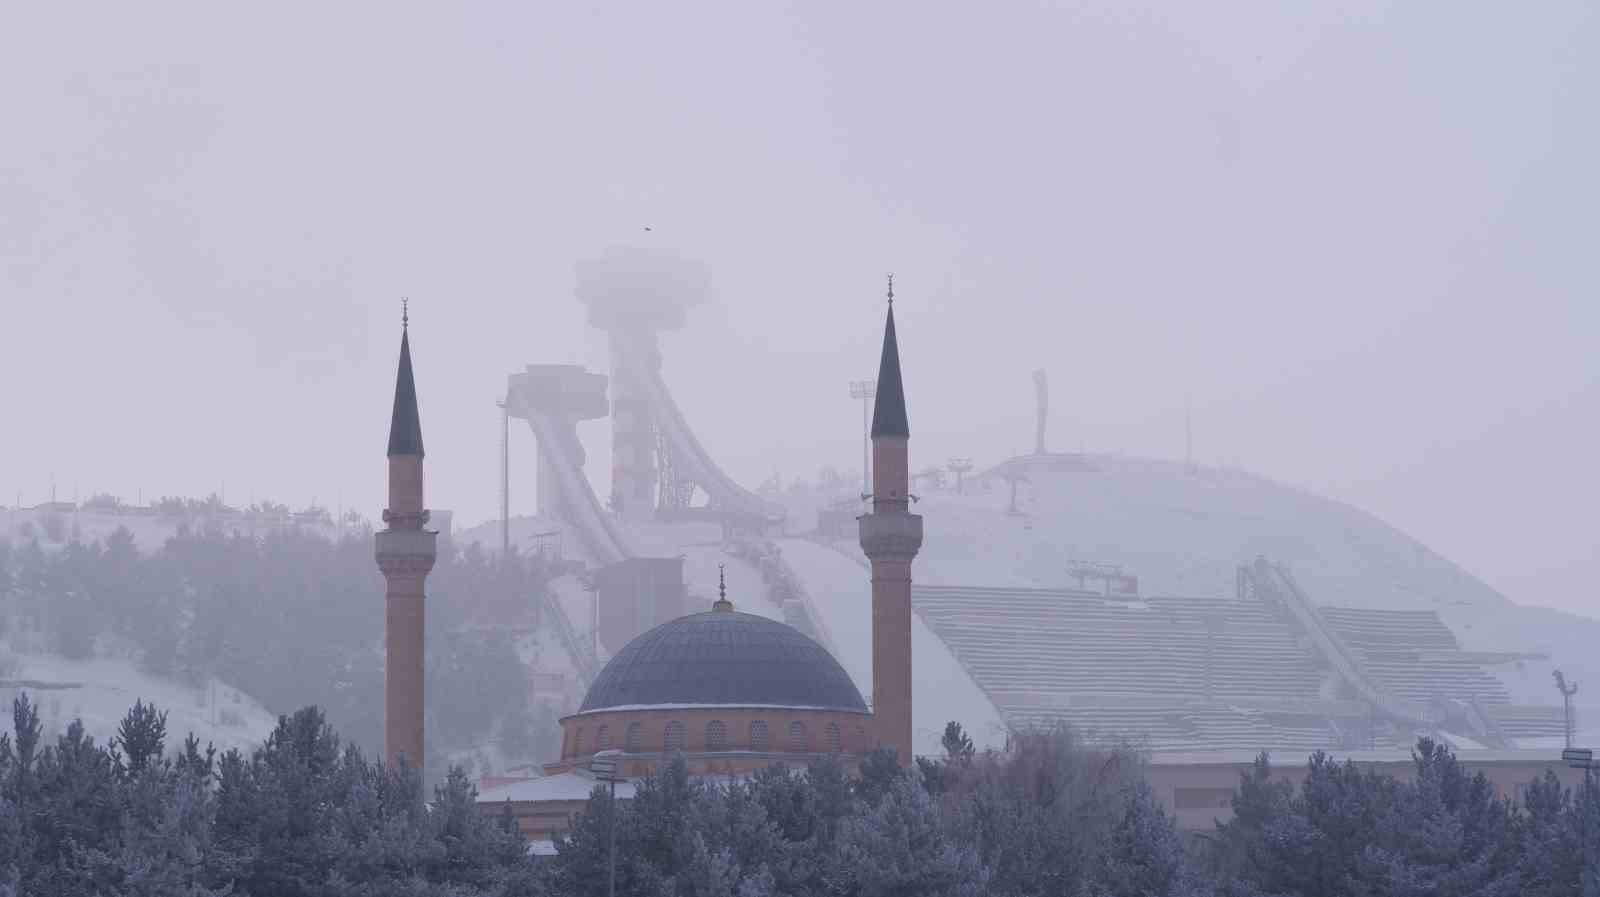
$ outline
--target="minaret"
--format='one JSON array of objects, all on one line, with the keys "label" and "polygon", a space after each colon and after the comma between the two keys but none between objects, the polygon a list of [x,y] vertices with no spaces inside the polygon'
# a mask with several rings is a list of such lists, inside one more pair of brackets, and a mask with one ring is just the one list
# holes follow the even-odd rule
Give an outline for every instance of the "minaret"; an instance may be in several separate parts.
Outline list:
[{"label": "minaret", "polygon": [[387,528],[376,533],[376,560],[386,580],[384,761],[391,766],[405,765],[420,769],[424,760],[424,584],[436,558],[436,533],[423,528],[430,514],[424,508],[423,445],[408,338],[408,314],[403,314],[403,329],[388,447],[389,499],[382,516]]},{"label": "minaret", "polygon": [[911,563],[922,544],[922,517],[909,513],[909,433],[893,312],[893,280],[889,276],[888,307],[871,429],[873,494],[871,512],[859,517],[859,543],[871,563],[873,672],[873,715],[878,746],[895,748],[900,766],[912,764]]}]

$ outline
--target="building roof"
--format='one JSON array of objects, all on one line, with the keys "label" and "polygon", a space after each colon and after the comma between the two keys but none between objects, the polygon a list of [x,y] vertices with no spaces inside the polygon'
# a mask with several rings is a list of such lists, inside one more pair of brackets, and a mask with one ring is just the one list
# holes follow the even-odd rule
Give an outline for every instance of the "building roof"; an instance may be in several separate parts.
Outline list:
[{"label": "building roof", "polygon": [[874,438],[883,436],[900,437],[909,437],[909,432],[891,297],[886,321],[870,435]]},{"label": "building roof", "polygon": [[[1558,750],[1455,750],[1454,754],[1460,762],[1472,768],[1483,766],[1546,766],[1557,768],[1566,766]],[[1152,752],[1147,759],[1152,766],[1248,766],[1254,763],[1260,752],[1245,750],[1219,750],[1215,751],[1196,751]],[[1333,750],[1326,751],[1330,760],[1340,763],[1350,761],[1360,764],[1384,764],[1410,766],[1416,762],[1412,751],[1396,749],[1362,750]],[[1269,754],[1273,769],[1304,768],[1307,762],[1305,755]]]},{"label": "building roof", "polygon": [[[586,801],[599,783],[588,770],[575,770],[552,776],[544,776],[511,783],[502,784],[482,790],[477,799],[477,803],[498,803],[508,800],[515,802],[538,801]],[[619,779],[615,786],[618,799],[632,799],[636,786],[631,780]]]},{"label": "building roof", "polygon": [[675,619],[638,636],[613,657],[595,680],[578,712],[694,706],[747,707],[785,707],[866,712],[865,702],[848,674],[827,650],[794,628],[766,617],[728,610],[716,610]]},{"label": "building roof", "polygon": [[387,456],[408,455],[424,456],[424,452],[413,372],[408,339],[408,329],[403,330],[388,446]]}]

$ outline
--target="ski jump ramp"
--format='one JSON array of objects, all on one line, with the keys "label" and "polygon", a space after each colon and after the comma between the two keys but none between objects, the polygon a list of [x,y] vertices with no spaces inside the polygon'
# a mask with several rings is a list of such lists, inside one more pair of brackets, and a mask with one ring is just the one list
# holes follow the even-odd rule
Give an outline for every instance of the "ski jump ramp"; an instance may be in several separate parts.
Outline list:
[{"label": "ski jump ramp", "polygon": [[705,493],[712,509],[778,523],[785,517],[785,508],[742,487],[721,469],[695,436],[658,371],[636,372],[629,370],[639,393],[649,402],[668,464],[680,482],[691,483]]},{"label": "ski jump ramp", "polygon": [[577,433],[577,423],[607,416],[606,378],[572,365],[528,365],[524,372],[508,378],[506,414],[526,421],[538,441],[538,511],[543,517],[562,520],[574,528],[591,562],[600,566],[633,557],[622,531],[598,499],[584,473],[585,453]]}]

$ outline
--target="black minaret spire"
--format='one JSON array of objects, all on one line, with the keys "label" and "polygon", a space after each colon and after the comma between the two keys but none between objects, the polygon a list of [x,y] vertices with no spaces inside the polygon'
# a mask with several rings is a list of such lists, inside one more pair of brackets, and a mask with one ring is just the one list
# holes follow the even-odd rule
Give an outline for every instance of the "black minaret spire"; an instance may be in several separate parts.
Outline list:
[{"label": "black minaret spire", "polygon": [[874,439],[885,436],[908,438],[909,432],[893,311],[893,275],[889,275],[887,320],[885,327],[870,435]]},{"label": "black minaret spire", "polygon": [[408,308],[403,314],[403,329],[387,454],[392,457],[399,455],[424,456],[423,443],[409,343]]}]

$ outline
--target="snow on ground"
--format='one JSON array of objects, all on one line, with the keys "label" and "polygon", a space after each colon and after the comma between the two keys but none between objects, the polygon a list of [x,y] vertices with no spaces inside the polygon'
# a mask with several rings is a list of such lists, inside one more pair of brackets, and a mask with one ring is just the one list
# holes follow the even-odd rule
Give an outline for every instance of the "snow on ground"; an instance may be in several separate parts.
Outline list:
[{"label": "snow on ground", "polygon": [[926,542],[917,562],[918,580],[926,583],[1059,587],[1070,583],[1066,570],[1069,559],[1117,564],[1140,579],[1145,594],[1232,595],[1236,567],[1260,555],[1287,564],[1315,602],[1353,607],[1439,609],[1461,605],[1488,609],[1506,604],[1506,599],[1450,562],[1363,511],[1238,471],[1201,468],[1191,474],[1182,464],[1109,456],[1088,456],[1094,470],[1028,472],[1029,482],[1018,485],[1019,515],[1009,515],[1010,485],[997,477],[969,480],[963,496],[948,490],[925,490],[915,510],[925,518]]},{"label": "snow on ground", "polygon": [[55,655],[11,654],[20,666],[8,679],[0,682],[0,698],[8,702],[22,691],[39,707],[44,730],[52,738],[74,719],[81,719],[87,731],[102,745],[115,734],[116,728],[136,699],[151,703],[167,713],[167,751],[176,750],[191,731],[203,744],[213,743],[219,752],[234,748],[247,752],[266,739],[276,725],[276,717],[247,695],[215,679],[202,688],[147,675],[129,661],[112,659],[73,661]]}]

